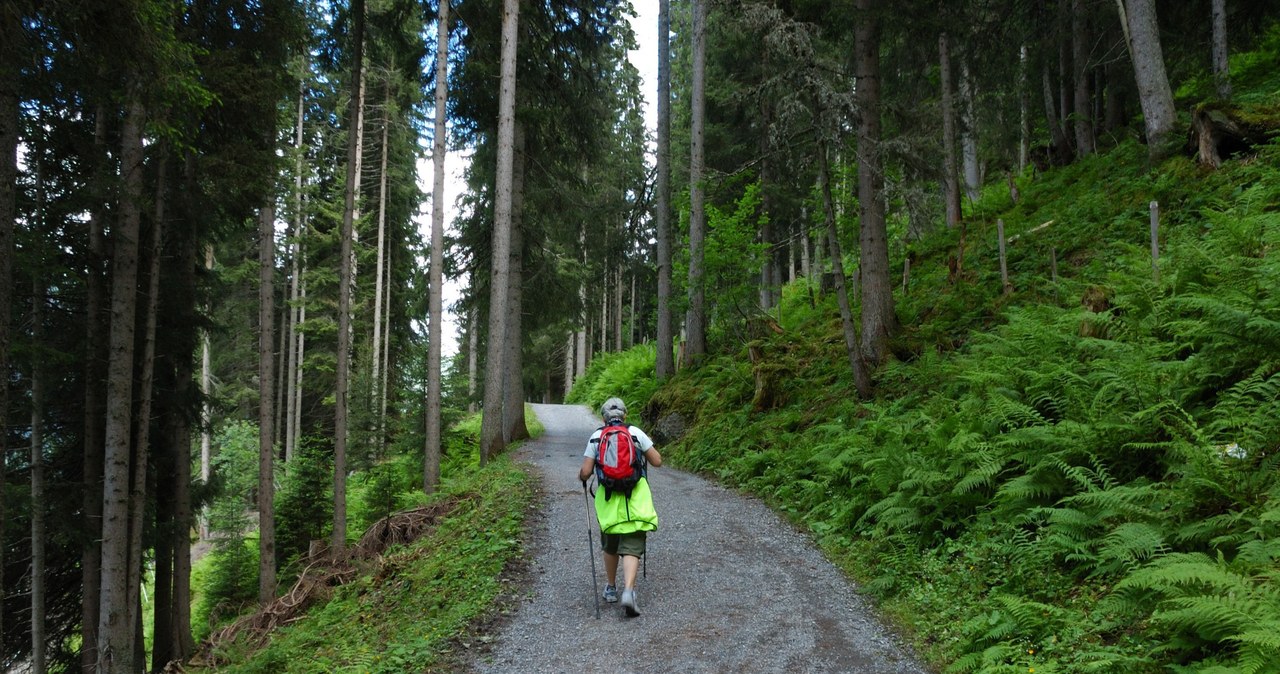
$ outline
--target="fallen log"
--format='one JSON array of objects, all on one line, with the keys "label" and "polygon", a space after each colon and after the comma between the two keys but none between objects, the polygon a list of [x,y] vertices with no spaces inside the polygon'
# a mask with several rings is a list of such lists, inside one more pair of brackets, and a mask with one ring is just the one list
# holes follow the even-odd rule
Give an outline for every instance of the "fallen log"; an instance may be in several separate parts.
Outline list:
[{"label": "fallen log", "polygon": [[1247,110],[1237,106],[1231,106],[1220,103],[1208,103],[1196,107],[1192,113],[1192,126],[1188,149],[1197,159],[1200,164],[1216,168],[1226,159],[1238,156],[1251,154],[1256,146],[1267,143],[1280,129],[1280,117],[1273,111]]}]

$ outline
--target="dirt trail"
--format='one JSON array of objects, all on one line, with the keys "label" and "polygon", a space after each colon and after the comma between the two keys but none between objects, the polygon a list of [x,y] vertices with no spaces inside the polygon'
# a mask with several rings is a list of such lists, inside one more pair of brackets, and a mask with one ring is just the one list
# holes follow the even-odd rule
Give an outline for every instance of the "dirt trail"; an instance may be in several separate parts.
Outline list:
[{"label": "dirt trail", "polygon": [[[618,604],[600,604],[600,620],[596,619],[587,536],[589,515],[581,484],[575,477],[587,437],[601,422],[582,406],[533,405],[547,433],[520,449],[520,458],[536,467],[543,480],[545,502],[533,516],[531,585],[509,599],[520,605],[502,625],[491,648],[473,668],[482,672],[842,672],[874,674],[925,674],[926,670],[873,615],[867,601],[808,540],[758,502],[672,468],[650,469],[650,480],[660,518],[660,531],[650,535],[647,576],[638,582],[640,617],[625,618]],[[603,588],[603,571],[597,555],[598,588]],[[591,537],[599,544],[598,530],[591,514]]]}]

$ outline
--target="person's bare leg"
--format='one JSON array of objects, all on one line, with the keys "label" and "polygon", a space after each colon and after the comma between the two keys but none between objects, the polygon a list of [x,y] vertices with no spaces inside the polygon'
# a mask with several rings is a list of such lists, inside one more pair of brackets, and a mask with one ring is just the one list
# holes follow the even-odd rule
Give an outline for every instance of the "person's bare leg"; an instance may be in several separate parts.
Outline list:
[{"label": "person's bare leg", "polygon": [[625,589],[633,589],[639,566],[639,558],[631,555],[623,555],[622,559],[624,586]]},{"label": "person's bare leg", "polygon": [[[607,580],[607,584],[616,586],[615,579],[619,561],[618,555],[604,552],[604,564]],[[634,569],[631,576],[634,580]],[[625,562],[624,564],[624,575],[625,573]]]}]

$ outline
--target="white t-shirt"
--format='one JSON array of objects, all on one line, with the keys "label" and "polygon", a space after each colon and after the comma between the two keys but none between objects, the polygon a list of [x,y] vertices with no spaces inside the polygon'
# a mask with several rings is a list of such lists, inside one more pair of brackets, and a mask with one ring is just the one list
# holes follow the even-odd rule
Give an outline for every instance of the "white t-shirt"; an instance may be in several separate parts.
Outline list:
[{"label": "white t-shirt", "polygon": [[[629,432],[637,444],[637,446],[642,453],[653,447],[654,443],[644,431],[635,426],[628,426]],[[603,429],[597,429],[590,437],[584,453],[584,457],[595,458],[597,454],[597,449]]]}]

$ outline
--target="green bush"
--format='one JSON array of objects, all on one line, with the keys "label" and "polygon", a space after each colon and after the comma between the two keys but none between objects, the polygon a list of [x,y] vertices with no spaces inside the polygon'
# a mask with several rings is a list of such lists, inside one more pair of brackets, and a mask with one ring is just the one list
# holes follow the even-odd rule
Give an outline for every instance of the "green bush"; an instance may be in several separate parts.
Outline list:
[{"label": "green bush", "polygon": [[313,540],[328,540],[332,529],[333,513],[333,500],[332,447],[319,438],[307,436],[301,440],[292,460],[285,466],[275,497],[277,563],[282,566],[307,553]]},{"label": "green bush", "polygon": [[218,542],[207,557],[201,560],[193,572],[192,589],[195,601],[192,610],[192,624],[194,636],[198,640],[206,638],[215,628],[232,620],[247,610],[256,606],[258,595],[258,541],[255,537],[244,541],[238,538]]},{"label": "green bush", "polygon": [[655,370],[656,364],[656,351],[653,344],[641,344],[621,352],[599,354],[592,360],[583,376],[577,381],[566,398],[567,403],[586,404],[596,413],[607,398],[616,396],[622,399],[633,417],[638,417],[638,413],[657,389]]}]

